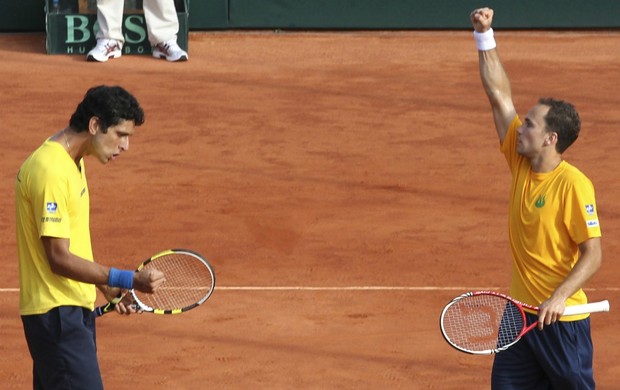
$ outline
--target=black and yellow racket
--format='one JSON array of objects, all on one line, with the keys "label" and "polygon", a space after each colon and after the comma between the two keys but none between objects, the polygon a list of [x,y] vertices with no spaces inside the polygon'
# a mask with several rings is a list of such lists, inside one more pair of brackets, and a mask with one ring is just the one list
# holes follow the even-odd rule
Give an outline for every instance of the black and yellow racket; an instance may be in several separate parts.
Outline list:
[{"label": "black and yellow racket", "polygon": [[[171,249],[159,253],[148,259],[138,266],[137,271],[151,267],[163,272],[166,280],[153,294],[144,293],[131,289],[128,293],[132,295],[136,309],[145,312],[157,314],[179,314],[197,307],[206,301],[214,291],[215,283],[215,275],[212,267],[205,258],[193,251],[182,249]],[[124,295],[118,297],[104,305],[95,308],[95,315],[100,316],[114,310],[117,303],[121,301]]]}]

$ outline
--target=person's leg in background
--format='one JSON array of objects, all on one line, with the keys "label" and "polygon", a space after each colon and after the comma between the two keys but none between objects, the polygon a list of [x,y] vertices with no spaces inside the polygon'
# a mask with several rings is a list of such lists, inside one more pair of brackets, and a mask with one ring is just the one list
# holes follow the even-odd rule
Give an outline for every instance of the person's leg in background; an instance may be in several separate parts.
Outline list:
[{"label": "person's leg in background", "polygon": [[149,40],[153,48],[153,56],[156,58],[162,58],[172,62],[179,61],[185,61],[189,58],[187,52],[181,49],[177,42],[177,37],[179,30],[179,23],[174,0],[144,0],[143,5]]},{"label": "person's leg in background", "polygon": [[122,22],[124,6],[124,0],[97,0],[97,21],[99,26],[99,30],[96,36],[97,40],[97,44],[87,55],[87,61],[105,62],[111,58],[119,58],[122,54],[122,47],[124,43],[124,38],[122,30]]}]

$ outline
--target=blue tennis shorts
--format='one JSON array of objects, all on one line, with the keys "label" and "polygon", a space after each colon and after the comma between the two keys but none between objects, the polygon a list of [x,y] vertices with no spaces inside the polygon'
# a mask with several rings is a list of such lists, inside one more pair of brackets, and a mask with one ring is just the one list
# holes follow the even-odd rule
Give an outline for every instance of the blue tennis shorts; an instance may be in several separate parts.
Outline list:
[{"label": "blue tennis shorts", "polygon": [[33,389],[79,389],[102,390],[103,386],[96,351],[95,319],[90,310],[84,308],[71,306],[62,306],[53,309],[44,314],[21,316],[27,344],[33,361]]},{"label": "blue tennis shorts", "polygon": [[[592,366],[593,360],[593,348],[590,329],[590,318],[571,322],[557,322],[551,325],[546,325],[542,331],[535,329],[526,334],[521,340],[511,347],[495,356],[492,372],[492,390],[523,390],[527,389],[536,390],[549,390],[553,389],[562,390],[582,390],[595,389]],[[537,316],[527,313],[527,324],[537,322]]]}]

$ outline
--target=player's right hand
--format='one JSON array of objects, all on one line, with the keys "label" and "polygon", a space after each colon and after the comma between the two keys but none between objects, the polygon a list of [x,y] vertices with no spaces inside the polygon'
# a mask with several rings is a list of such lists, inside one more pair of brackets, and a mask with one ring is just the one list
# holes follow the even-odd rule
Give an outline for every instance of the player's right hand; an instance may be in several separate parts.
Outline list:
[{"label": "player's right hand", "polygon": [[136,290],[147,293],[153,293],[165,280],[165,276],[161,271],[151,268],[146,268],[134,273],[134,279],[133,288]]},{"label": "player's right hand", "polygon": [[475,9],[475,10],[471,12],[470,17],[475,31],[479,33],[485,32],[491,28],[494,11],[490,8],[486,7],[484,8]]}]

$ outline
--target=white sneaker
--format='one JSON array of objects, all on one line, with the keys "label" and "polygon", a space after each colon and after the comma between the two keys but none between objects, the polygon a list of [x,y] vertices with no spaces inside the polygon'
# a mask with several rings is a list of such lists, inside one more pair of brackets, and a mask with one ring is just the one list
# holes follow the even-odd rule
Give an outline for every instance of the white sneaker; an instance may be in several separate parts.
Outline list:
[{"label": "white sneaker", "polygon": [[188,61],[188,56],[187,52],[181,49],[177,43],[176,39],[172,39],[168,41],[160,43],[153,47],[152,50],[153,57],[157,58],[164,59],[171,62],[182,61]]},{"label": "white sneaker", "polygon": [[119,58],[122,54],[122,48],[121,44],[117,41],[112,39],[98,39],[97,44],[87,55],[87,61],[91,61],[106,62],[110,58]]}]

